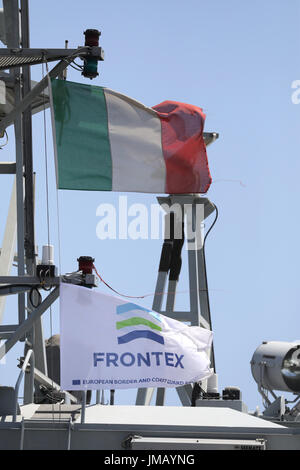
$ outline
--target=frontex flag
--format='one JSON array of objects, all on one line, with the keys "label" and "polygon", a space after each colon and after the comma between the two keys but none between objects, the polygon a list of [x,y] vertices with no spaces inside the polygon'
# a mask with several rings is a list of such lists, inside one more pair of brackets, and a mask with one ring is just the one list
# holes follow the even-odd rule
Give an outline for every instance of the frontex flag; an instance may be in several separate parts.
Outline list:
[{"label": "frontex flag", "polygon": [[212,331],[199,327],[191,327],[141,306],[79,286],[62,283],[60,289],[61,360],[61,385],[64,390],[106,389],[156,387],[176,387],[201,380],[210,376],[212,372],[208,355],[212,341]]}]

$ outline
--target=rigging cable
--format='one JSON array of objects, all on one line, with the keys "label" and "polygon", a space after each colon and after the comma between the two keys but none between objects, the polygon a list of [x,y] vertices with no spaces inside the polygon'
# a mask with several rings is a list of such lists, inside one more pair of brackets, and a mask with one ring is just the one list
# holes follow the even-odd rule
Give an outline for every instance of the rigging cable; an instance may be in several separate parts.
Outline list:
[{"label": "rigging cable", "polygon": [[98,272],[94,264],[93,263],[93,268],[95,271],[97,275],[101,281],[103,283],[111,290],[117,294],[123,297],[129,298],[133,298],[140,299],[144,298],[148,295],[138,296],[131,296],[119,293],[118,291],[113,288],[106,282],[103,279]]},{"label": "rigging cable", "polygon": [[[44,145],[45,167],[45,181],[46,195],[47,231],[48,245],[50,245],[50,226],[49,203],[49,187],[48,164],[47,140],[46,111],[45,94],[43,94],[43,119],[44,141]],[[50,353],[50,377],[52,381],[52,389],[49,393],[53,395],[53,361],[53,348],[51,348]],[[53,333],[52,307],[52,306],[51,304],[49,309],[50,317],[50,336],[52,339]],[[53,423],[55,419],[54,412],[54,402],[52,397],[52,411]],[[48,75],[48,64],[46,58],[44,58],[46,67],[46,72]],[[44,61],[42,64],[42,75],[44,79]]]},{"label": "rigging cable", "polygon": [[[57,223],[57,227],[58,247],[58,252],[59,270],[58,274],[60,277],[61,273],[61,253],[60,232],[60,222],[59,201],[59,196],[58,187],[56,184],[56,203]],[[50,103],[53,103],[52,91],[50,79],[49,75],[48,74],[48,83],[49,97]],[[51,111],[51,118],[53,130],[55,127],[54,112],[53,114]]]},{"label": "rigging cable", "polygon": [[[208,293],[208,287],[207,274],[206,265],[205,248],[205,244],[208,236],[217,221],[218,217],[218,209],[216,205],[212,203],[215,209],[216,213],[215,218],[212,224],[206,234],[204,238],[202,250],[203,254],[204,268],[204,273],[207,296],[208,312],[208,318],[212,330],[211,312],[210,309],[210,305]],[[212,342],[211,353],[213,362],[214,371],[216,374],[214,347]]]}]

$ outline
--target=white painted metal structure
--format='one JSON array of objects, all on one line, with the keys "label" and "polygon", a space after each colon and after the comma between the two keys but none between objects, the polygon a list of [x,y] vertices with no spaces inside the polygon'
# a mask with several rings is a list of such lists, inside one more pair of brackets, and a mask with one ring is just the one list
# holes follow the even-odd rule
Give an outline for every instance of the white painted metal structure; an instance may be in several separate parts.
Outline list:
[{"label": "white painted metal structure", "polygon": [[[217,392],[216,375],[211,384],[198,384],[198,393],[193,385],[177,389],[182,405],[178,407],[164,406],[164,389],[157,389],[156,406],[150,406],[153,389],[139,389],[135,406],[100,405],[100,392],[96,397],[96,404],[87,404],[87,395],[77,396],[61,390],[48,374],[44,340],[42,332],[42,315],[59,296],[60,278],[37,271],[34,234],[32,146],[31,137],[31,113],[48,104],[44,92],[47,82],[47,76],[31,90],[30,65],[47,61],[60,61],[50,72],[51,77],[57,77],[76,56],[94,54],[99,60],[103,59],[101,50],[84,47],[74,50],[46,50],[30,49],[29,34],[28,0],[3,0],[4,11],[0,15],[0,25],[3,18],[6,32],[0,31],[0,38],[5,41],[8,49],[0,49],[0,78],[7,88],[10,104],[0,103],[0,134],[13,122],[16,136],[16,163],[0,163],[0,174],[16,174],[0,258],[0,339],[6,342],[0,346],[0,360],[19,341],[24,341],[24,357],[16,388],[0,386],[0,449],[103,449],[108,450],[137,449],[177,450],[228,449],[300,449],[300,427],[297,420],[300,415],[297,408],[290,415],[282,397],[275,397],[275,404],[269,404],[268,413],[260,416],[250,415],[237,390],[229,389],[221,397]],[[188,256],[190,291],[190,304],[186,313],[175,310],[175,296],[180,270],[183,239],[169,240],[165,239],[152,309],[174,318],[211,329],[211,323],[203,241],[201,232]],[[187,225],[196,224],[196,209],[200,204],[203,208],[203,220],[216,211],[216,207],[207,199],[194,195],[160,197],[159,202],[167,207],[178,204],[187,217]],[[18,324],[5,326],[2,322],[5,295],[18,294]],[[15,251],[17,243],[18,276],[11,276],[10,271]],[[19,407],[16,396],[24,378],[24,403]],[[38,292],[43,286],[51,290],[42,302],[37,301]],[[42,404],[37,392],[42,386],[49,393]],[[205,134],[206,145],[217,139],[217,133]],[[162,300],[169,275],[166,306],[162,307]],[[182,222],[173,214],[173,228]],[[77,276],[74,282],[86,282],[86,277]],[[71,282],[73,277],[62,276],[62,280]],[[212,349],[211,354],[212,366],[216,367]],[[190,205],[191,211],[186,213],[186,204]],[[3,71],[9,68],[9,73]]]}]

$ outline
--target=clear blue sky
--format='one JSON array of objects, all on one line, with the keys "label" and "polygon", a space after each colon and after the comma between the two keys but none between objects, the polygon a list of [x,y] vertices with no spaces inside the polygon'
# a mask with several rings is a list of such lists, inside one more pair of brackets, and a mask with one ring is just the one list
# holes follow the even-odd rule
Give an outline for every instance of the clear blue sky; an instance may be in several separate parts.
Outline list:
[{"label": "clear blue sky", "polygon": [[[207,195],[219,208],[219,220],[207,240],[207,266],[216,360],[220,391],[226,386],[239,386],[250,410],[262,405],[249,365],[254,350],[264,340],[292,341],[300,338],[299,325],[300,296],[299,281],[300,252],[299,247],[300,227],[298,213],[300,191],[299,178],[300,169],[299,144],[300,105],[292,104],[292,82],[300,77],[299,63],[300,37],[300,6],[297,0],[282,1],[196,0],[154,0],[150,2],[111,0],[106,2],[69,0],[45,2],[30,0],[31,47],[63,47],[66,38],[71,49],[83,44],[83,31],[89,27],[102,30],[101,43],[105,51],[105,60],[101,65],[101,74],[92,83],[117,90],[151,106],[167,99],[190,103],[202,107],[206,114],[206,130],[220,133],[220,139],[207,149],[213,183]],[[92,255],[102,276],[119,291],[133,296],[154,292],[161,245],[160,240],[99,240],[96,236],[96,209],[101,202],[117,203],[119,193],[59,192],[61,261],[62,272],[75,270],[79,255]],[[44,139],[42,114],[34,117],[34,167],[37,172],[36,231],[39,248],[47,242],[45,201]],[[51,242],[56,245],[55,260],[58,265],[57,215],[50,119],[47,111],[47,146],[50,165],[50,200]],[[8,354],[7,367],[0,365],[0,383],[14,383],[17,372],[15,357],[23,352],[17,348]],[[2,236],[12,178],[2,176],[0,191],[0,236]],[[0,152],[0,158],[5,161],[14,159],[13,135],[11,131],[9,145]],[[155,203],[155,196],[131,193],[128,202]],[[5,323],[13,323],[16,309],[14,299],[8,299]],[[132,403],[132,393],[120,392],[116,394],[117,403]],[[90,83],[74,70],[69,68],[68,80]],[[187,288],[186,263],[184,264],[179,291]],[[53,332],[58,332],[58,309],[56,305],[53,309]],[[188,299],[188,293],[178,294],[178,306],[184,308]],[[42,71],[39,65],[32,68],[32,79],[40,80]],[[178,404],[176,396],[170,391],[168,404]],[[49,314],[45,314],[46,337],[50,329]],[[152,297],[147,297],[141,304],[151,307]]]}]

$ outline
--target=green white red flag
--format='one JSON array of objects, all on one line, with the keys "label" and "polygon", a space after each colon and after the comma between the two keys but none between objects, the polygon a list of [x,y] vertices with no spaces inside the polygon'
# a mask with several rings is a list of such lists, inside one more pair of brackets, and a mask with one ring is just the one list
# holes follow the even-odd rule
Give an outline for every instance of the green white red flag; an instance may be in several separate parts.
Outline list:
[{"label": "green white red flag", "polygon": [[177,194],[192,193],[205,193],[209,188],[211,181],[203,135],[205,115],[200,107],[172,101],[166,101],[152,108],[145,106],[137,101],[107,88],[61,80],[52,80],[52,106],[53,112],[57,178],[58,189],[93,190],[124,191]]}]

